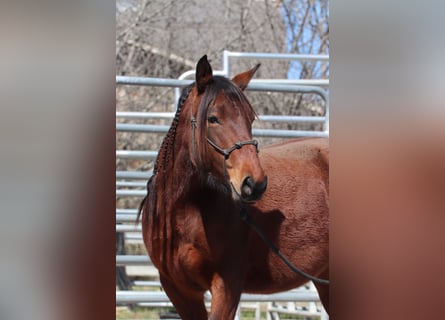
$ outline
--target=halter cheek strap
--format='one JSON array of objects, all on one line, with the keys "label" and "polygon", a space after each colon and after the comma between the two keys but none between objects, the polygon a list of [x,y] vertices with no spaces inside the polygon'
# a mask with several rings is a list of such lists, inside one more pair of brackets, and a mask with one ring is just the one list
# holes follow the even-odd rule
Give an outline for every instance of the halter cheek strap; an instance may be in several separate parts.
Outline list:
[{"label": "halter cheek strap", "polygon": [[[255,146],[257,154],[259,152],[259,145],[257,140],[251,140],[241,141],[235,142],[233,146],[229,148],[225,149],[221,148],[215,143],[207,137],[206,139],[209,144],[218,152],[224,156],[223,161],[223,171],[225,176],[227,176],[226,171],[226,161],[229,157],[232,152],[236,150],[241,148],[246,145],[251,145]],[[196,119],[192,114],[191,118],[192,140],[192,152],[193,158],[196,154],[195,139],[195,130],[197,127]]]}]

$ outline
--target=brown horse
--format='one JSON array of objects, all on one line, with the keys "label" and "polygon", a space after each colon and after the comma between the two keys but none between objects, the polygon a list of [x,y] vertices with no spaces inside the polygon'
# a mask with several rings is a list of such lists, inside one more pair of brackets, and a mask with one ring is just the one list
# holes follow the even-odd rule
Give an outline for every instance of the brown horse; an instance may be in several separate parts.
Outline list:
[{"label": "brown horse", "polygon": [[[141,204],[142,224],[144,242],[153,263],[159,270],[161,283],[182,319],[234,319],[241,292],[272,293],[297,287],[308,281],[288,268],[240,217],[240,208],[245,208],[251,217],[267,236],[291,262],[309,274],[327,279],[328,275],[329,182],[328,141],[320,138],[298,139],[267,146],[258,155],[257,142],[251,137],[251,126],[256,114],[243,93],[258,67],[235,76],[232,80],[212,74],[212,69],[205,55],[197,64],[195,83],[184,89],[172,125],[161,146],[152,176],[147,185],[148,194]],[[323,305],[328,309],[328,285],[315,284]],[[212,295],[210,315],[206,310],[202,296],[209,289]]]}]

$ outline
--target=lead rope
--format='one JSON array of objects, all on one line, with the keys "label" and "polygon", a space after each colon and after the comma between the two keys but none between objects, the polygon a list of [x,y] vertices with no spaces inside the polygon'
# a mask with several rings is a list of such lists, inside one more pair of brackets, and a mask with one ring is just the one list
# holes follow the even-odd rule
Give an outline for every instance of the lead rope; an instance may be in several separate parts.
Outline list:
[{"label": "lead rope", "polygon": [[[222,165],[223,169],[224,176],[226,179],[228,178],[226,170],[226,160],[230,154],[233,150],[228,151],[227,153],[226,151],[221,149],[217,146],[214,144],[207,137],[207,140],[211,145],[220,150],[222,150],[224,156]],[[192,155],[194,158],[195,154],[195,129],[197,128],[197,124],[196,119],[192,114],[191,118],[192,136]],[[236,149],[238,149],[237,148],[233,148]]]},{"label": "lead rope", "polygon": [[251,226],[255,231],[261,238],[279,258],[292,270],[302,276],[314,282],[327,285],[330,283],[329,280],[318,278],[310,275],[306,273],[297,267],[292,264],[274,245],[265,235],[248,213],[246,207],[242,206],[240,211],[240,215],[241,219]]}]

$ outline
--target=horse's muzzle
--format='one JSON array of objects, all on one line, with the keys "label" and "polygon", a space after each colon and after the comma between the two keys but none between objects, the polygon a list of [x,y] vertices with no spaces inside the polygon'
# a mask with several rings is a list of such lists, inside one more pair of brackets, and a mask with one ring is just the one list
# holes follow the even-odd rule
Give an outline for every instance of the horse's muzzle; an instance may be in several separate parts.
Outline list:
[{"label": "horse's muzzle", "polygon": [[243,182],[241,186],[241,197],[242,201],[247,202],[251,202],[259,200],[264,193],[267,187],[267,176],[265,176],[263,180],[259,182],[258,181],[254,181],[251,177],[246,177]]}]

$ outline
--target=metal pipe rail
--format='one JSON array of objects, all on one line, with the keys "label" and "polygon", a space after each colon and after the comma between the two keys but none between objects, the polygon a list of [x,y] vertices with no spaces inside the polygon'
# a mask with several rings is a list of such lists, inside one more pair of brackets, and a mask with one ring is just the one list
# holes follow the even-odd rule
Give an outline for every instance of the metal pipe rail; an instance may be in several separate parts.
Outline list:
[{"label": "metal pipe rail", "polygon": [[118,223],[122,223],[126,222],[127,223],[129,222],[135,224],[137,216],[138,210],[139,209],[116,209],[116,222]]},{"label": "metal pipe rail", "polygon": [[[269,122],[280,122],[293,123],[297,122],[316,123],[322,123],[326,121],[325,116],[300,116],[278,115],[259,115],[258,118],[260,121]],[[165,119],[170,120],[174,118],[175,113],[171,112],[116,112],[116,118],[141,119]]]},{"label": "metal pipe rail", "polygon": [[325,87],[329,86],[329,79],[252,79],[251,82],[254,83],[278,84],[291,85],[313,86],[321,86]]},{"label": "metal pipe rail", "polygon": [[329,55],[325,54],[303,54],[281,53],[269,53],[247,52],[239,52],[224,50],[223,53],[223,57],[249,58],[262,59],[269,59],[292,60],[318,60],[329,61]]},{"label": "metal pipe rail", "polygon": [[132,151],[124,150],[116,150],[116,157],[122,158],[133,159],[143,159],[152,160],[156,159],[158,152],[156,151],[140,151],[136,150]]},{"label": "metal pipe rail", "polygon": [[[306,93],[304,94],[312,93],[321,96],[325,103],[324,128],[324,132],[329,133],[329,97],[327,91],[319,87],[313,86],[283,85],[285,84],[269,84],[252,82],[247,86],[247,90],[256,91],[266,91],[300,93]],[[116,84],[125,85],[156,86],[181,87],[192,83],[192,80],[183,80],[160,78],[136,77],[120,76],[116,76]],[[166,129],[159,128],[159,130],[164,130]],[[154,126],[152,130],[156,130]]]},{"label": "metal pipe rail", "polygon": [[[124,76],[116,76],[116,84],[121,85],[153,86],[166,87],[181,87],[186,86],[194,82],[191,80],[183,80],[164,78],[138,77]],[[281,92],[316,93],[320,95],[325,99],[327,97],[327,93],[324,89],[314,86],[295,85],[287,84],[280,84],[282,83],[275,84],[257,83],[253,81],[249,83],[246,89],[254,91],[274,91]]]},{"label": "metal pipe rail", "polygon": [[138,209],[129,209],[117,208],[116,210],[116,214],[126,215],[137,214]]},{"label": "metal pipe rail", "polygon": [[141,225],[129,224],[117,224],[116,227],[116,232],[142,232],[142,227]]},{"label": "metal pipe rail", "polygon": [[134,266],[148,266],[153,264],[148,256],[136,255],[116,255],[116,265],[119,266],[125,266],[129,265]]},{"label": "metal pipe rail", "polygon": [[[290,130],[266,129],[252,129],[252,135],[258,137],[277,137],[288,138],[306,136],[313,136],[311,137],[321,136],[325,137],[328,136],[328,133],[324,131]],[[133,124],[116,124],[116,130],[126,132],[134,132],[157,133],[167,133],[170,127],[168,126],[155,125]],[[135,151],[118,150],[116,155],[120,157],[130,157]],[[156,151],[144,151],[144,156],[149,158],[156,157]]]},{"label": "metal pipe rail", "polygon": [[138,182],[130,181],[132,182],[124,181],[116,181],[116,186],[119,187],[130,187],[134,188],[139,187],[146,187],[146,183],[144,182]]},{"label": "metal pipe rail", "polygon": [[123,189],[119,189],[117,190],[116,191],[116,197],[145,197],[147,193],[147,191],[145,190],[135,190]]},{"label": "metal pipe rail", "polygon": [[152,173],[152,170],[144,172],[142,171],[116,171],[116,179],[140,179],[147,180],[151,177]]},{"label": "metal pipe rail", "polygon": [[116,117],[119,118],[131,118],[150,119],[173,119],[175,114],[174,112],[116,112]]},{"label": "metal pipe rail", "polygon": [[183,80],[164,78],[141,77],[129,76],[116,76],[116,84],[121,85],[128,85],[145,86],[168,87],[183,87],[188,85],[192,83],[192,80]]},{"label": "metal pipe rail", "polygon": [[[315,291],[300,289],[290,291],[272,294],[249,294],[243,293],[241,296],[241,302],[267,302],[271,301],[280,302],[298,301],[305,302],[309,302],[320,301],[318,295]],[[171,302],[165,292],[149,291],[116,291],[116,303],[127,303],[150,302]],[[206,294],[204,295],[206,303],[211,301],[211,296]]]},{"label": "metal pipe rail", "polygon": [[139,286],[156,287],[160,287],[162,286],[160,282],[161,281],[151,281],[135,280],[134,282],[133,280],[133,285],[135,286]]},{"label": "metal pipe rail", "polygon": [[116,217],[116,222],[119,223],[135,223],[137,216],[137,214],[117,214]]}]

